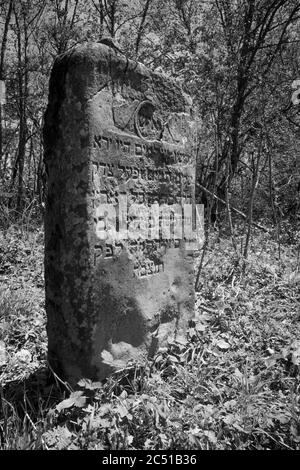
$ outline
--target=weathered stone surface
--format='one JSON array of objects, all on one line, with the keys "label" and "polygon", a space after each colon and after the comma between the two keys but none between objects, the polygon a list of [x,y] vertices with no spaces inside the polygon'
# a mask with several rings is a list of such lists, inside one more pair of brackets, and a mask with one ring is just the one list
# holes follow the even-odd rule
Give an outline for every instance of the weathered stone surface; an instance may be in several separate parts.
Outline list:
[{"label": "weathered stone surface", "polygon": [[100,239],[103,227],[103,203],[116,204],[126,195],[129,205],[142,202],[147,208],[155,203],[162,205],[194,203],[195,154],[192,147],[193,122],[190,116],[190,103],[176,84],[160,75],[149,72],[143,65],[126,59],[123,55],[103,44],[89,44],[78,47],[57,59],[51,75],[49,99],[44,128],[45,158],[48,176],[48,194],[45,226],[46,236],[45,268],[46,286],[46,307],[48,320],[49,360],[57,371],[72,382],[82,377],[102,379],[110,373],[111,368],[102,357],[116,360],[141,359],[153,354],[157,346],[183,332],[194,311],[193,254],[181,239],[164,239],[163,232],[157,239],[133,240]]}]

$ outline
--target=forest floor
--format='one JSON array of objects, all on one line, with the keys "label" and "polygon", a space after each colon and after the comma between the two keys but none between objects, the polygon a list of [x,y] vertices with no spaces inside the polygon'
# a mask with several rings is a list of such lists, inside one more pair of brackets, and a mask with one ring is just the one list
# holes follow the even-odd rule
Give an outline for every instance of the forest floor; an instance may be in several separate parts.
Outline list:
[{"label": "forest floor", "polygon": [[299,255],[295,245],[281,246],[280,255],[277,245],[269,235],[256,233],[244,272],[239,266],[230,240],[216,232],[211,236],[200,280],[196,303],[196,315],[186,337],[160,350],[153,360],[144,366],[132,364],[103,383],[94,383],[83,379],[75,392],[50,371],[46,363],[47,341],[45,323],[43,265],[43,229],[25,230],[12,227],[7,231],[0,234],[0,449],[175,449],[300,449],[300,288]]}]

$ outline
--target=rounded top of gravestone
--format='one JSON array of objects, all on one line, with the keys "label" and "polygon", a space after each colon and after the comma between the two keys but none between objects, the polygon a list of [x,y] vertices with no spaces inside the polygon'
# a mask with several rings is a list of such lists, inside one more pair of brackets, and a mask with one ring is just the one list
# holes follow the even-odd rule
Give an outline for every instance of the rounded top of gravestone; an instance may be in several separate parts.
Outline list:
[{"label": "rounded top of gravestone", "polygon": [[118,43],[115,38],[113,38],[110,36],[103,36],[99,41],[100,44],[102,44],[106,45],[110,47],[116,51],[124,55],[124,53],[120,48]]}]

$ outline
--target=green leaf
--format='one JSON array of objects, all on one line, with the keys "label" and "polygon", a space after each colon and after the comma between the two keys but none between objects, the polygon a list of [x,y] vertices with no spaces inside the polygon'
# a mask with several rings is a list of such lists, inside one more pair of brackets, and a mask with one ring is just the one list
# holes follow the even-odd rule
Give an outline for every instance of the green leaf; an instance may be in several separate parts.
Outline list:
[{"label": "green leaf", "polygon": [[116,409],[115,407],[115,412],[119,414],[120,418],[123,419],[125,417],[131,418],[131,415],[128,410],[125,406],[120,404],[121,405],[117,405]]},{"label": "green leaf", "polygon": [[52,430],[50,430],[43,434],[43,438],[44,438],[48,446],[59,450],[66,449],[71,443],[73,436],[73,434],[64,426],[60,426]]},{"label": "green leaf", "polygon": [[84,407],[86,403],[86,397],[84,396],[82,391],[78,391],[71,393],[71,394],[69,398],[64,400],[57,405],[56,408],[57,411],[60,412],[65,409],[71,408],[73,406],[80,408]]},{"label": "green leaf", "polygon": [[218,348],[222,350],[226,350],[230,348],[230,345],[224,340],[222,339],[218,341],[217,340],[216,344]]},{"label": "green leaf", "polygon": [[127,362],[120,359],[115,359],[112,354],[108,351],[107,350],[103,350],[101,354],[102,359],[105,364],[109,365],[115,369],[118,370],[126,368],[128,363]]},{"label": "green leaf", "polygon": [[112,365],[114,362],[114,358],[110,352],[106,350],[103,350],[101,354],[102,359],[105,364]]},{"label": "green leaf", "polygon": [[89,379],[81,379],[78,383],[79,386],[87,390],[95,390],[100,389],[103,387],[101,382],[93,382]]},{"label": "green leaf", "polygon": [[7,360],[6,346],[5,345],[4,341],[0,341],[0,367],[6,364]]},{"label": "green leaf", "polygon": [[199,332],[204,332],[206,328],[206,325],[204,325],[200,323],[196,325],[196,330]]},{"label": "green leaf", "polygon": [[212,431],[208,430],[204,430],[203,433],[208,439],[211,443],[216,444],[217,442],[217,438],[216,434]]},{"label": "green leaf", "polygon": [[173,363],[177,363],[179,362],[177,358],[178,357],[172,356],[174,355],[169,355],[168,360],[169,358],[169,361]]},{"label": "green leaf", "polygon": [[175,342],[180,344],[181,345],[186,346],[187,344],[187,338],[181,335],[176,337],[176,341]]}]

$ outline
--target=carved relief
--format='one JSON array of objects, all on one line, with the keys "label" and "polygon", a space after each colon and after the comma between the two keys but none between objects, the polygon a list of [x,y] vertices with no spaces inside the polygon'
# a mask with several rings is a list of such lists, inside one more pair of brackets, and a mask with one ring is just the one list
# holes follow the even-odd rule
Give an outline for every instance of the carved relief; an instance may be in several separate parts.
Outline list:
[{"label": "carved relief", "polygon": [[163,127],[163,122],[160,116],[158,116],[155,106],[151,101],[144,101],[140,103],[136,110],[135,117],[135,125],[136,131],[139,137],[143,139],[148,141],[161,140],[164,126]]}]

